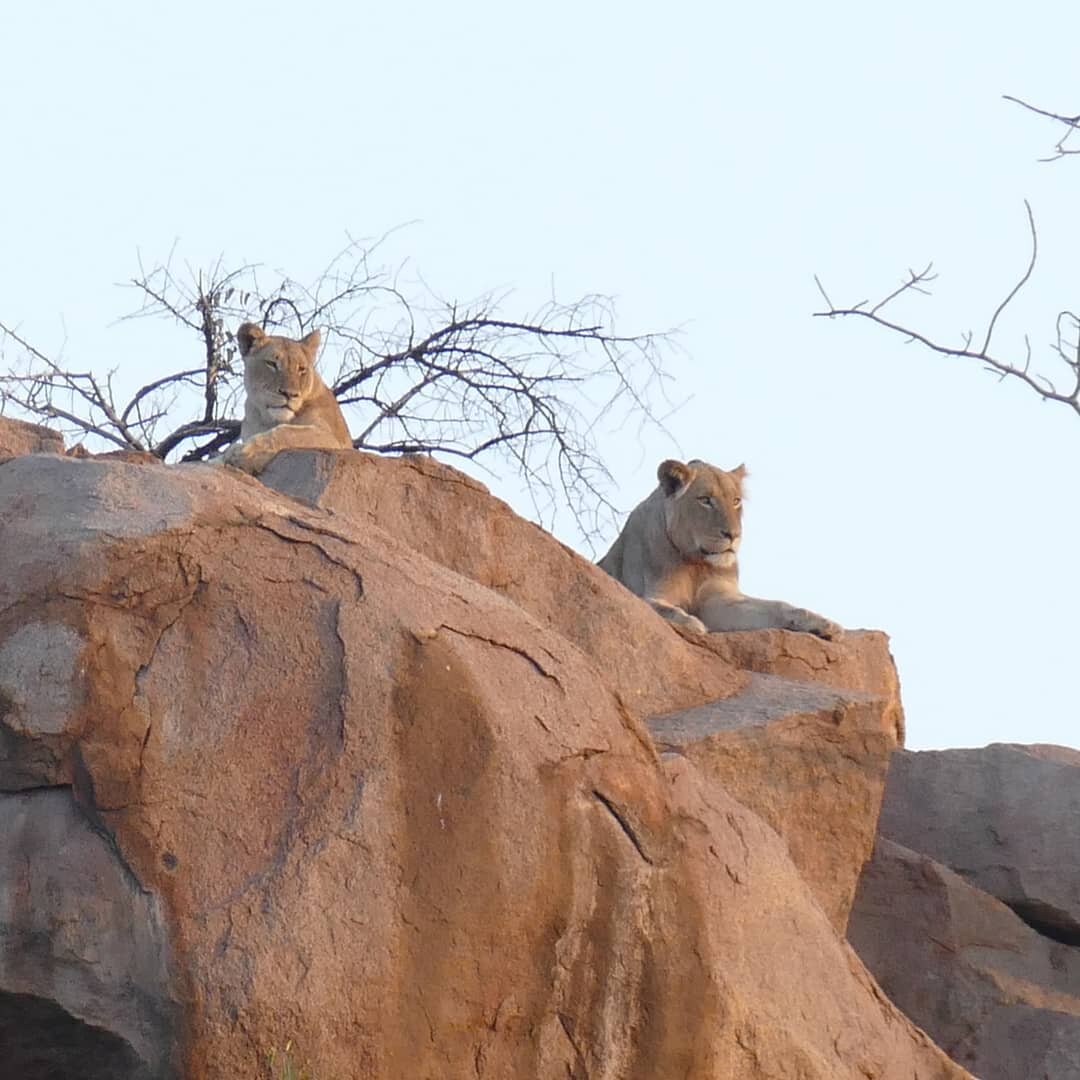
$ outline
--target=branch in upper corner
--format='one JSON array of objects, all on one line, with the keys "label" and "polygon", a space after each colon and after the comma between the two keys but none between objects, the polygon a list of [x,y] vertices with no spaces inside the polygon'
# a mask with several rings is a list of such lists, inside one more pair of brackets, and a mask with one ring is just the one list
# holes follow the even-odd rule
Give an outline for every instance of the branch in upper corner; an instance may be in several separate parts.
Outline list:
[{"label": "branch in upper corner", "polygon": [[[941,355],[977,361],[1000,378],[1013,378],[1025,383],[1044,399],[1063,403],[1080,415],[1080,318],[1067,311],[1059,314],[1057,321],[1057,339],[1052,351],[1069,371],[1071,389],[1059,390],[1049,377],[1031,368],[1032,358],[1029,340],[1025,335],[1025,354],[1021,362],[1008,361],[992,354],[991,348],[995,331],[1008,306],[1031,279],[1037,258],[1038,244],[1036,227],[1030,205],[1025,201],[1031,240],[1031,252],[1026,268],[1017,282],[996,307],[989,319],[981,347],[973,348],[974,333],[966,333],[961,347],[947,345],[908,325],[886,317],[881,313],[905,293],[913,292],[929,295],[927,285],[936,278],[930,263],[920,272],[909,270],[901,285],[873,304],[865,301],[846,307],[835,306],[816,274],[814,279],[827,307],[812,314],[816,317],[855,317],[867,320]],[[1069,328],[1076,340],[1068,340]]]},{"label": "branch in upper corner", "polygon": [[1039,108],[1011,95],[1003,95],[1004,99],[1014,103],[1036,114],[1053,120],[1065,126],[1067,130],[1055,145],[1053,155],[1039,160],[1046,162],[1051,162],[1066,157],[1080,154],[1080,147],[1070,147],[1066,145],[1071,136],[1080,128],[1080,116],[1066,116]]}]

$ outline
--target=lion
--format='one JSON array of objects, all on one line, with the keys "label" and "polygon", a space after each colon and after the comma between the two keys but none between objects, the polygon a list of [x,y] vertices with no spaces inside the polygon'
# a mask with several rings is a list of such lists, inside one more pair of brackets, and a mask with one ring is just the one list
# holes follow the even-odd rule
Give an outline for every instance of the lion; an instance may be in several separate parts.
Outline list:
[{"label": "lion", "polygon": [[686,463],[667,459],[657,467],[659,486],[631,512],[619,536],[598,565],[672,622],[697,633],[775,628],[811,633],[830,640],[842,636],[841,626],[813,612],[779,601],[759,599],[741,594],[738,583],[737,553],[741,539],[742,485],[746,472],[744,465],[727,472],[697,459]]},{"label": "lion", "polygon": [[280,450],[295,448],[352,448],[352,440],[346,421],[334,396],[314,369],[321,334],[316,330],[297,341],[286,337],[267,335],[257,324],[245,323],[237,329],[236,337],[243,360],[246,401],[239,441],[228,448],[221,460],[253,474],[262,470]]}]

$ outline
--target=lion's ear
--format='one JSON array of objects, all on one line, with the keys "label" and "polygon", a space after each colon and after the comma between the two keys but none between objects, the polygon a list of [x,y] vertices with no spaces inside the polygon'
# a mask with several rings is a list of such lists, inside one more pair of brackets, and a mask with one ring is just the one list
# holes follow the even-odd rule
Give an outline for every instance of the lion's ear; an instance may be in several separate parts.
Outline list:
[{"label": "lion's ear", "polygon": [[242,356],[246,356],[252,349],[257,347],[265,341],[267,336],[263,330],[257,324],[246,322],[239,327],[235,336]]},{"label": "lion's ear", "polygon": [[666,495],[672,495],[689,483],[693,474],[689,466],[677,460],[667,459],[660,463],[657,470],[657,476],[661,487]]},{"label": "lion's ear", "polygon": [[307,334],[304,338],[300,339],[299,343],[308,355],[313,363],[316,359],[321,339],[321,335],[320,331],[316,329]]},{"label": "lion's ear", "polygon": [[748,474],[745,464],[741,464],[734,469],[730,471],[730,475],[734,478],[741,484],[745,479]]}]

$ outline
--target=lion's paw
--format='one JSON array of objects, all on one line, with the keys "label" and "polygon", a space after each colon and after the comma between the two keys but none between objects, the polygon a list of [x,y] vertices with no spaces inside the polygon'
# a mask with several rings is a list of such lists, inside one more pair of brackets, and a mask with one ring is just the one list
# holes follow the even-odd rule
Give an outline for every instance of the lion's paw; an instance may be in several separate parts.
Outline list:
[{"label": "lion's paw", "polygon": [[223,464],[229,465],[251,474],[256,474],[262,470],[276,454],[276,449],[269,449],[261,445],[257,436],[247,442],[237,441],[229,447],[220,459]]},{"label": "lion's paw", "polygon": [[667,620],[690,632],[698,634],[708,634],[708,627],[698,618],[677,607],[672,607],[662,613]]},{"label": "lion's paw", "polygon": [[700,634],[708,634],[708,628],[699,618],[687,612],[682,608],[651,597],[648,602],[664,619],[693,633]]},{"label": "lion's paw", "polygon": [[694,633],[703,635],[709,632],[705,624],[698,618],[692,615],[686,615],[685,620],[680,620],[678,624],[687,630]]},{"label": "lion's paw", "polygon": [[813,634],[826,640],[836,641],[842,638],[844,634],[843,628],[838,624],[824,617],[806,609],[797,609],[791,618],[788,629]]}]

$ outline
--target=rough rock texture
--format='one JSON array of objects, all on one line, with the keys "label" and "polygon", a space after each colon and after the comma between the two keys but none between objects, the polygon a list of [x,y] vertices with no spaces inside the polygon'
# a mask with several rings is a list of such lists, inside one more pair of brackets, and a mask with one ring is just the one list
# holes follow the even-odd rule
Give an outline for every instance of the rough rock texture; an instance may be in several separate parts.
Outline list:
[{"label": "rough rock texture", "polygon": [[[648,725],[659,750],[684,755],[749,809],[757,813],[785,839],[792,857],[838,931],[843,934],[862,866],[871,854],[890,753],[896,748],[895,697],[833,688],[771,675],[754,674],[746,688],[733,697],[650,719]],[[848,633],[840,646],[827,645],[834,654],[845,651],[850,671],[859,672],[862,652],[879,650],[881,635]]]},{"label": "rough rock texture", "polygon": [[1004,901],[1035,928],[1078,946],[1080,940],[1080,751],[1060,747],[996,744],[980,749],[897,753],[892,759],[880,821],[880,834],[947,865],[976,886]]},{"label": "rough rock texture", "polygon": [[955,1058],[983,1080],[1059,1080],[1080,1074],[1080,950],[1038,935],[1001,902],[977,889],[936,861],[882,838],[863,874],[848,931],[849,939],[890,998]]},{"label": "rough rock texture", "polygon": [[0,416],[0,459],[35,453],[64,453],[63,438],[60,433],[46,427]]},{"label": "rough rock texture", "polygon": [[[541,1078],[741,1080],[943,1080],[967,1076],[889,1003],[826,917],[773,831],[684,756],[661,761],[626,700],[632,677],[598,630],[556,633],[557,612],[545,619],[419,553],[455,531],[483,547],[488,519],[515,538],[498,505],[472,494],[411,545],[365,515],[312,509],[227,470],[208,466],[150,467],[114,461],[22,456],[0,466],[0,786],[25,817],[52,799],[42,828],[26,820],[21,837],[67,830],[62,860],[30,871],[18,841],[0,857],[0,1006],[35,1054],[59,1031],[103,1076],[209,1079],[255,1076],[266,1049],[292,1040],[320,1078]],[[679,704],[697,704],[739,680],[725,663],[663,624],[629,613],[608,632],[656,643],[643,686],[662,682],[661,664],[701,674]],[[18,975],[27,947],[46,957],[79,910],[82,867],[100,875],[110,910],[98,916],[105,937],[138,920],[144,930],[116,955],[74,935],[55,991]],[[566,553],[564,595],[599,596],[595,620],[620,611],[586,563]],[[44,914],[9,897],[53,882]],[[528,596],[528,552],[507,576]],[[108,1012],[135,985],[140,1006]]]},{"label": "rough rock texture", "polygon": [[536,525],[519,517],[505,504],[491,496],[481,483],[422,454],[388,458],[352,451],[337,452],[297,451],[279,454],[259,477],[268,486],[352,521],[375,524],[435,562],[492,589],[576,645],[594,661],[628,709],[639,715],[730,695],[746,681],[731,662],[718,664],[707,640],[672,633],[670,625],[634,595]]},{"label": "rough rock texture", "polygon": [[790,633],[780,630],[714,634],[708,640],[709,648],[718,656],[741,670],[779,676],[816,685],[863,691],[881,702],[883,707],[882,724],[892,730],[896,745],[903,746],[905,729],[898,676],[885,633],[878,631],[848,631],[840,642],[825,641],[811,634]]}]

